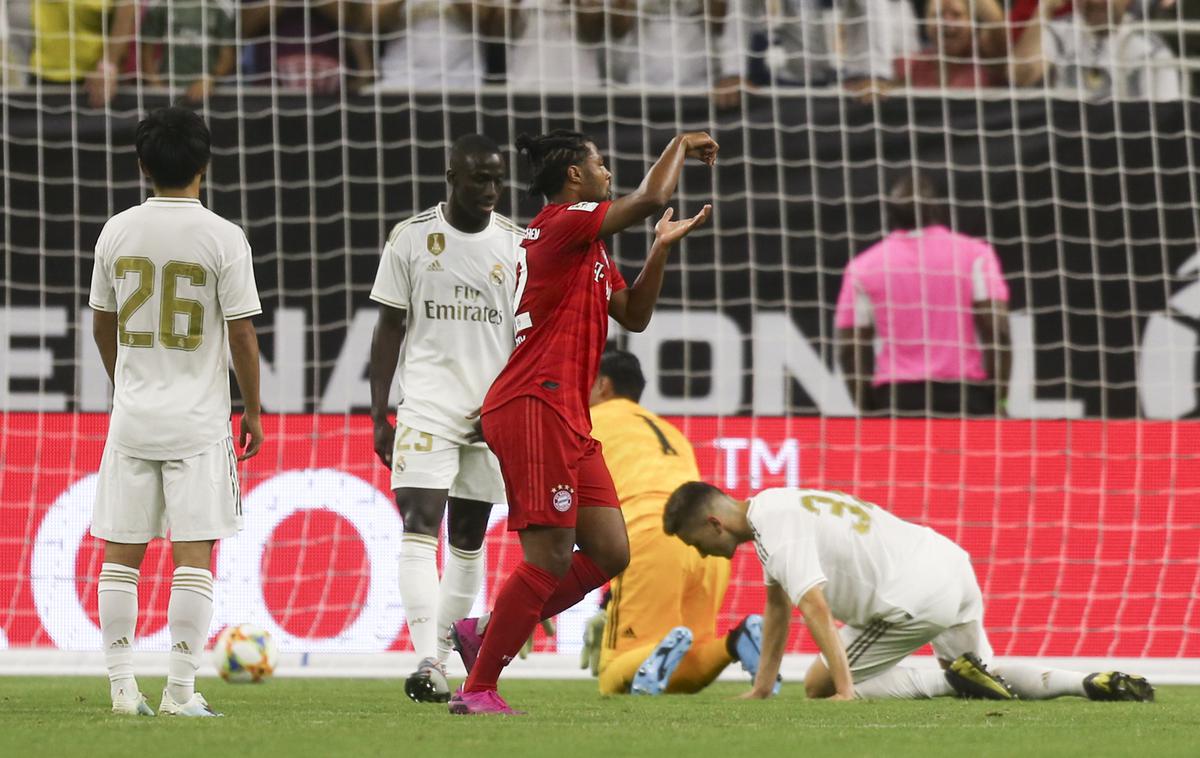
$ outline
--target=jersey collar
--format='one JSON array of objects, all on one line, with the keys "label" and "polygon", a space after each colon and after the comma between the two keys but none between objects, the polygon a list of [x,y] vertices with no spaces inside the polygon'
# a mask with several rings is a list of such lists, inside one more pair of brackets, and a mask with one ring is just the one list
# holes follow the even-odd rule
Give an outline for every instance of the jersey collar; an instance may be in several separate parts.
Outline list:
[{"label": "jersey collar", "polygon": [[435,207],[436,216],[440,225],[444,226],[448,233],[456,237],[467,240],[481,239],[489,235],[493,230],[497,214],[494,210],[490,215],[488,224],[484,229],[476,233],[467,233],[459,230],[449,223],[444,214],[443,209],[446,203],[440,201]]},{"label": "jersey collar", "polygon": [[197,199],[191,198],[185,198],[163,197],[154,196],[147,199],[144,204],[159,206],[185,207],[190,206],[202,206],[201,202]]}]

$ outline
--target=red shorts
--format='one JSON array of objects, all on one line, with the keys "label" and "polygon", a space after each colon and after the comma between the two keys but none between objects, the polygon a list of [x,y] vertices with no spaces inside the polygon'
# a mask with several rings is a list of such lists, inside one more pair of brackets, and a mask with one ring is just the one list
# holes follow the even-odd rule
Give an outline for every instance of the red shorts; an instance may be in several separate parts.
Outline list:
[{"label": "red shorts", "polygon": [[578,507],[620,507],[611,476],[604,461],[600,443],[575,431],[544,401],[531,397],[518,397],[482,416],[483,437],[499,460],[507,493],[509,530],[521,530],[529,526],[575,528]]}]

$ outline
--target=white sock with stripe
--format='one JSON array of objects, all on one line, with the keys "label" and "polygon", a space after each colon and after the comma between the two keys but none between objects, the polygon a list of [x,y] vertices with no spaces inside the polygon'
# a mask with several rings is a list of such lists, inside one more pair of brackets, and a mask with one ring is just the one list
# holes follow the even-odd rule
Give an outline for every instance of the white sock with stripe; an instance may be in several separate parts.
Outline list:
[{"label": "white sock with stripe", "polygon": [[138,585],[140,574],[138,569],[119,564],[106,562],[102,564],[97,590],[98,608],[106,664],[110,681],[110,693],[113,700],[128,700],[138,697],[139,690],[133,673],[133,644],[138,615]]},{"label": "white sock with stripe", "polygon": [[399,590],[413,647],[419,658],[437,658],[437,626],[439,581],[437,562],[438,538],[416,533],[405,533],[402,538],[399,560]]},{"label": "white sock with stripe", "polygon": [[955,695],[953,689],[946,680],[942,669],[930,669],[900,666],[896,666],[882,674],[855,685],[855,696],[860,699],[924,699]]},{"label": "white sock with stripe", "polygon": [[206,643],[213,613],[213,577],[209,570],[180,566],[174,570],[167,614],[172,643],[168,666],[167,690],[173,700],[181,705],[190,700],[194,692],[195,674]]},{"label": "white sock with stripe", "polygon": [[437,622],[438,637],[437,646],[437,658],[443,662],[449,657],[452,647],[450,628],[453,623],[468,616],[481,587],[486,569],[483,549],[467,551],[449,546],[439,592]]},{"label": "white sock with stripe", "polygon": [[1006,680],[1021,699],[1033,700],[1048,699],[1064,696],[1072,696],[1087,697],[1083,684],[1086,674],[1082,673],[1048,668],[1034,665],[1008,662],[995,662],[989,668]]}]

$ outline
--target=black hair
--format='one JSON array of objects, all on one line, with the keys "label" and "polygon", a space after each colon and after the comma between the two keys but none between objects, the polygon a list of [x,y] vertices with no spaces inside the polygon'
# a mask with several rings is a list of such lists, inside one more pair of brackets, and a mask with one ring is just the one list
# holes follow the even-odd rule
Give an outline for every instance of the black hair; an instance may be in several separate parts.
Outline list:
[{"label": "black hair", "polygon": [[913,170],[902,175],[893,183],[886,201],[886,208],[888,227],[893,230],[913,230],[934,225],[949,225],[949,212],[940,185],[928,174]]},{"label": "black hair", "polygon": [[449,161],[451,165],[467,156],[484,157],[494,154],[503,154],[497,143],[486,135],[475,133],[460,136],[452,143],[449,154]]},{"label": "black hair", "polygon": [[203,119],[194,111],[181,107],[169,107],[154,110],[137,125],[135,138],[137,154],[142,166],[156,187],[164,189],[180,189],[188,186],[198,174],[205,170],[211,160],[211,135]]},{"label": "black hair", "polygon": [[599,370],[600,375],[608,377],[612,383],[616,395],[630,399],[636,402],[640,400],[646,384],[646,380],[636,355],[627,351],[616,349],[611,349],[602,354]]},{"label": "black hair", "polygon": [[557,128],[543,135],[533,136],[523,133],[516,138],[515,145],[518,152],[524,154],[530,163],[531,175],[529,194],[533,197],[543,196],[547,198],[557,195],[566,182],[568,168],[583,162],[587,158],[589,138],[582,133]]},{"label": "black hair", "polygon": [[668,535],[676,535],[706,512],[709,504],[724,493],[717,487],[702,481],[692,481],[679,486],[670,496],[663,510],[663,530]]}]

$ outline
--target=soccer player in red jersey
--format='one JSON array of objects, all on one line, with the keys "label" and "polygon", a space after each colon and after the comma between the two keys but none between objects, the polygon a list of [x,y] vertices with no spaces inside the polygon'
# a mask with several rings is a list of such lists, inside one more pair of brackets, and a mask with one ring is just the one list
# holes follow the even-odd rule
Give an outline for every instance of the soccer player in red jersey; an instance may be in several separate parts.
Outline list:
[{"label": "soccer player in red jersey", "polygon": [[508,529],[518,531],[524,558],[498,591],[485,629],[481,619],[463,619],[451,629],[470,676],[448,705],[452,714],[515,713],[496,692],[499,675],[528,639],[538,621],[565,610],[624,569],[629,559],[628,540],[616,493],[598,443],[592,439],[588,399],[606,341],[609,315],[631,332],[645,330],[657,301],[671,245],[708,220],[710,204],[689,220],[674,221],[668,208],[655,226],[655,240],[640,276],[628,288],[601,240],[642,221],[669,202],[687,157],[714,165],[719,145],[705,132],[675,136],[634,193],[610,201],[611,175],[594,143],[582,133],[558,130],[536,137],[521,135],[515,144],[530,160],[533,178],[530,191],[544,196],[549,202],[530,224],[518,259],[515,303],[516,348],[485,398],[482,413],[483,436],[500,461],[509,503]]}]

